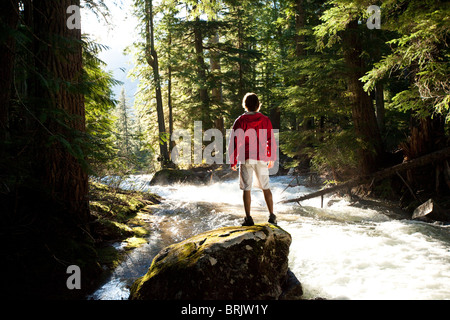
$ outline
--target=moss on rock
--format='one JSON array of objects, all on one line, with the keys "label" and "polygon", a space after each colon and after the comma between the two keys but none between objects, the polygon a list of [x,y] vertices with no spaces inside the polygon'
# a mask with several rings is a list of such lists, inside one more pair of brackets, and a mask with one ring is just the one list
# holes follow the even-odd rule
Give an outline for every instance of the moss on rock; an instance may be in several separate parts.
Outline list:
[{"label": "moss on rock", "polygon": [[[147,242],[146,238],[149,234],[149,227],[144,215],[151,214],[152,208],[160,203],[161,198],[154,194],[145,192],[131,191],[111,187],[97,182],[90,181],[90,204],[91,214],[94,220],[91,227],[93,239],[95,239],[99,262],[107,270],[113,270],[123,259],[127,251],[139,247]],[[119,250],[112,245],[118,242],[123,242],[123,250]]]},{"label": "moss on rock", "polygon": [[291,235],[279,227],[269,224],[259,224],[249,227],[227,227],[203,233],[176,244],[166,247],[155,257],[146,275],[136,280],[131,289],[130,299],[144,300],[149,299],[278,299],[282,293],[282,287],[287,275],[289,247],[291,243]]},{"label": "moss on rock", "polygon": [[166,185],[174,183],[195,182],[200,182],[200,180],[192,171],[180,169],[166,168],[155,173],[149,185]]}]

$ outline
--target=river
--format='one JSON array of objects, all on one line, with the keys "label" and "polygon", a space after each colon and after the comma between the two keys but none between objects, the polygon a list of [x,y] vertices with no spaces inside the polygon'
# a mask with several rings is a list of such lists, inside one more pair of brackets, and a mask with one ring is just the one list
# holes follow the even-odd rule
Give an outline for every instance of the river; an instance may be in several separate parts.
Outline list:
[{"label": "river", "polygon": [[[289,258],[289,266],[302,284],[305,298],[312,299],[319,297],[329,299],[373,300],[384,299],[391,300],[450,299],[450,226],[413,221],[384,206],[355,206],[347,200],[333,197],[325,197],[323,210],[319,198],[303,201],[301,207],[297,204],[275,204],[275,212],[278,218],[278,225],[290,233],[292,237]],[[154,256],[164,247],[205,231],[225,226],[240,225],[243,219],[242,193],[236,180],[214,183],[210,185],[196,185],[149,186],[150,175],[131,176],[121,187],[150,191],[160,195],[165,199],[154,213],[147,218],[152,230],[147,244],[129,253],[126,260],[116,269],[106,283],[87,298],[98,300],[119,300],[128,298],[129,288],[135,279],[146,273]],[[291,176],[271,177],[271,187],[275,203],[279,201],[315,191],[306,187],[301,182],[299,186],[286,188],[292,180]],[[255,189],[252,193],[252,213],[255,223],[267,222],[268,216],[262,192]]]}]

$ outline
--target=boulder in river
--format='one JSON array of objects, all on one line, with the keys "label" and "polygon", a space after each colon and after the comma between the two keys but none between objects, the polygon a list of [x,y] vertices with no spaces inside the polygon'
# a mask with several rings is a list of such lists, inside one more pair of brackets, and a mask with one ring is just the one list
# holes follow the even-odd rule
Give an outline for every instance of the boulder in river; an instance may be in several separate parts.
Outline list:
[{"label": "boulder in river", "polygon": [[446,210],[442,208],[437,204],[435,200],[431,199],[425,202],[415,209],[413,213],[412,219],[423,220],[445,221],[450,221],[450,213]]},{"label": "boulder in river", "polygon": [[155,257],[146,275],[136,280],[131,289],[130,299],[137,300],[255,300],[263,299],[299,299],[302,294],[301,285],[293,273],[288,270],[288,260],[289,248],[292,240],[290,234],[276,225],[265,223],[247,227],[226,227],[206,232],[165,248]]},{"label": "boulder in river", "polygon": [[199,183],[202,179],[189,170],[185,170],[169,168],[165,168],[155,173],[155,174],[150,182],[150,185],[169,185],[175,183]]},{"label": "boulder in river", "polygon": [[150,182],[150,185],[170,185],[175,183],[198,184],[207,184],[212,182],[229,180],[230,179],[237,179],[238,173],[231,170],[229,165],[211,165],[209,166],[201,166],[192,168],[188,170],[172,168],[165,168],[159,171],[157,171]]}]

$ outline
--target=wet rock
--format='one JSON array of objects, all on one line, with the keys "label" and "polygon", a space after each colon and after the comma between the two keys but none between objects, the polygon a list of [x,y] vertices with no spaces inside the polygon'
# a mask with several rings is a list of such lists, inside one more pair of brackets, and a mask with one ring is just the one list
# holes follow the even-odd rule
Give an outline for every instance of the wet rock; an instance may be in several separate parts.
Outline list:
[{"label": "wet rock", "polygon": [[171,168],[166,168],[156,172],[151,181],[150,180],[150,185],[168,185],[176,183],[197,183],[201,182],[201,178],[199,176],[188,170],[175,169]]},{"label": "wet rock", "polygon": [[288,271],[284,282],[282,287],[283,291],[280,297],[278,298],[281,300],[300,300],[303,294],[303,289],[301,283],[292,271],[288,269]]},{"label": "wet rock", "polygon": [[131,289],[130,299],[143,300],[161,299],[200,300],[227,300],[231,299],[240,300],[277,299],[281,298],[288,299],[298,298],[301,294],[301,285],[292,273],[288,273],[288,258],[291,235],[279,227],[267,223],[246,227],[226,227],[200,234],[191,238],[163,249],[154,259],[146,275],[136,280]]},{"label": "wet rock", "polygon": [[155,173],[149,185],[170,185],[176,183],[199,184],[206,184],[219,181],[223,181],[237,178],[238,174],[237,172],[231,170],[229,165],[213,165],[209,166],[204,166],[196,167],[186,170],[182,169],[168,168],[163,169]]},{"label": "wet rock", "polygon": [[425,220],[446,221],[450,221],[450,213],[442,208],[437,204],[435,200],[430,199],[415,209],[413,213],[412,219],[421,220]]}]

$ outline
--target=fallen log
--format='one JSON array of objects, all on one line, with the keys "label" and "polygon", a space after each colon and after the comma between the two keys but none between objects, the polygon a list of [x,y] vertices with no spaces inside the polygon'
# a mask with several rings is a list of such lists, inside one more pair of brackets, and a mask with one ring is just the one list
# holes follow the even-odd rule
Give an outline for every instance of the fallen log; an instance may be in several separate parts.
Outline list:
[{"label": "fallen log", "polygon": [[297,198],[280,201],[279,203],[285,203],[298,202],[338,191],[342,189],[349,188],[365,184],[372,184],[377,181],[398,173],[404,171],[409,170],[426,165],[432,162],[443,160],[450,157],[450,147],[448,147],[412,160],[406,161],[402,163],[376,172],[370,175],[355,178],[343,183],[314,192]]}]

